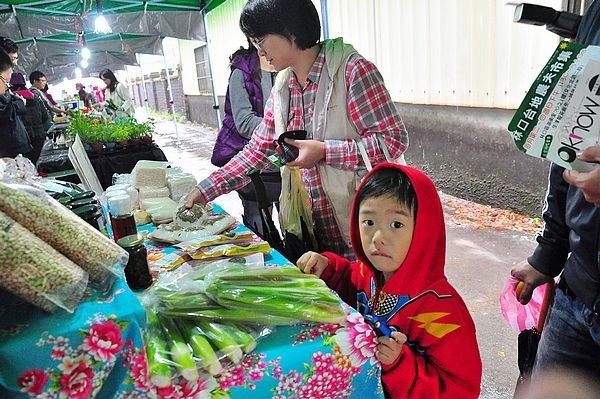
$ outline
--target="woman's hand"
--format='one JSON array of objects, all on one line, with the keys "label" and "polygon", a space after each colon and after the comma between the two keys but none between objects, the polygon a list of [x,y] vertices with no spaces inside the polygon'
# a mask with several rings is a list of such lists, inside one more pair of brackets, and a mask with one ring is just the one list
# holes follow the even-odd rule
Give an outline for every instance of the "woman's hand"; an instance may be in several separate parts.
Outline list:
[{"label": "woman's hand", "polygon": [[195,204],[206,205],[206,202],[204,197],[200,191],[197,187],[195,187],[187,194],[185,202],[185,207],[189,209],[190,208]]},{"label": "woman's hand", "polygon": [[298,260],[296,264],[298,268],[302,271],[307,274],[313,274],[320,277],[323,272],[328,265],[328,258],[318,253],[310,251],[303,254]]},{"label": "woman's hand", "polygon": [[291,167],[308,168],[312,167],[317,164],[320,160],[325,158],[325,144],[323,141],[313,140],[301,140],[285,139],[286,143],[299,149],[299,156],[292,162],[286,164]]},{"label": "woman's hand", "polygon": [[386,365],[390,365],[395,363],[397,359],[400,355],[404,344],[407,340],[406,335],[400,332],[396,331],[391,333],[391,337],[387,337],[383,336],[377,338],[378,344],[377,343],[376,357],[382,364]]}]

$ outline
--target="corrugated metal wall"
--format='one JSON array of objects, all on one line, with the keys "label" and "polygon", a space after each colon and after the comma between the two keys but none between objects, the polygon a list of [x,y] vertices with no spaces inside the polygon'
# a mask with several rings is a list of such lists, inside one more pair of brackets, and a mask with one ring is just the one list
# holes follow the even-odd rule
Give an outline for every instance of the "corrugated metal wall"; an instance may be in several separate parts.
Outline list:
[{"label": "corrugated metal wall", "polygon": [[[543,28],[513,23],[514,6],[506,4],[506,0],[328,0],[330,37],[342,36],[360,52],[378,66],[395,101],[408,103],[505,108],[516,108],[535,77],[558,43],[558,37]],[[558,9],[563,5],[560,0],[536,2]]]},{"label": "corrugated metal wall", "polygon": [[[367,58],[376,64],[383,75],[394,101],[420,104],[502,108],[512,109],[517,107],[531,83],[557,45],[559,38],[541,27],[513,23],[514,5],[506,5],[506,0],[326,0],[329,16],[329,37],[341,36]],[[247,0],[229,0],[207,15],[207,29],[213,77],[217,94],[224,95],[227,87],[229,55],[246,42],[238,26],[240,11]],[[562,0],[529,1],[559,9],[564,5]],[[321,1],[313,0],[320,13]]]}]

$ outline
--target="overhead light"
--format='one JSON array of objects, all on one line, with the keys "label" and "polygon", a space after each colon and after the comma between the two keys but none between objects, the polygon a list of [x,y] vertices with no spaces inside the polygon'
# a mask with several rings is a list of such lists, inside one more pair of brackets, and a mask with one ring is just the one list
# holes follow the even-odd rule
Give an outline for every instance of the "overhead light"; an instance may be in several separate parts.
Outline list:
[{"label": "overhead light", "polygon": [[82,59],[80,63],[81,68],[86,69],[89,65],[87,60],[86,59]]},{"label": "overhead light", "polygon": [[91,54],[90,50],[86,47],[83,47],[81,51],[81,55],[84,60],[88,60],[90,58]]},{"label": "overhead light", "polygon": [[107,20],[102,14],[102,0],[96,0],[97,8],[96,6],[97,16],[95,22],[95,28],[94,33],[101,34],[105,34],[112,33],[112,30]]}]

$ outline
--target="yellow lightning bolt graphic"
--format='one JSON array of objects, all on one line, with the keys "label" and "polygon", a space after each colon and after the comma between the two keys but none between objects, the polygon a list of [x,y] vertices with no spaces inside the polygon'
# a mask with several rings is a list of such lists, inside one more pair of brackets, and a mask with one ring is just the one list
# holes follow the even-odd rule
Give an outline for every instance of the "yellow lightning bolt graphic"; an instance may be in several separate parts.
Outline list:
[{"label": "yellow lightning bolt graphic", "polygon": [[441,338],[447,334],[459,328],[461,326],[457,324],[445,323],[439,323],[435,322],[435,321],[444,317],[451,313],[435,312],[429,313],[422,313],[417,315],[413,317],[408,318],[421,323],[423,323],[417,327],[423,328],[430,334],[437,338]]}]

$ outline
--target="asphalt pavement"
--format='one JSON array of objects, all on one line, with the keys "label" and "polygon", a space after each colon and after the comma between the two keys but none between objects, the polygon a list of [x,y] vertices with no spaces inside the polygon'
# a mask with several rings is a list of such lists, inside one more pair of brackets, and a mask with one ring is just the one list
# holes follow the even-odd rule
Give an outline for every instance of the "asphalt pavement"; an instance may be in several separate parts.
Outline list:
[{"label": "asphalt pavement", "polygon": [[[531,234],[499,229],[492,227],[475,227],[471,224],[463,225],[455,223],[447,223],[447,275],[450,281],[464,298],[475,322],[483,364],[483,377],[481,399],[511,399],[518,373],[517,362],[517,333],[513,331],[503,319],[499,304],[499,295],[512,266],[527,257],[534,248],[535,243]],[[217,133],[215,129],[197,124],[158,120],[156,124],[155,140],[162,149],[173,166],[177,166],[201,179],[216,169],[210,162],[210,155]],[[233,216],[241,220],[242,205],[235,192],[220,197],[215,201]]]}]

